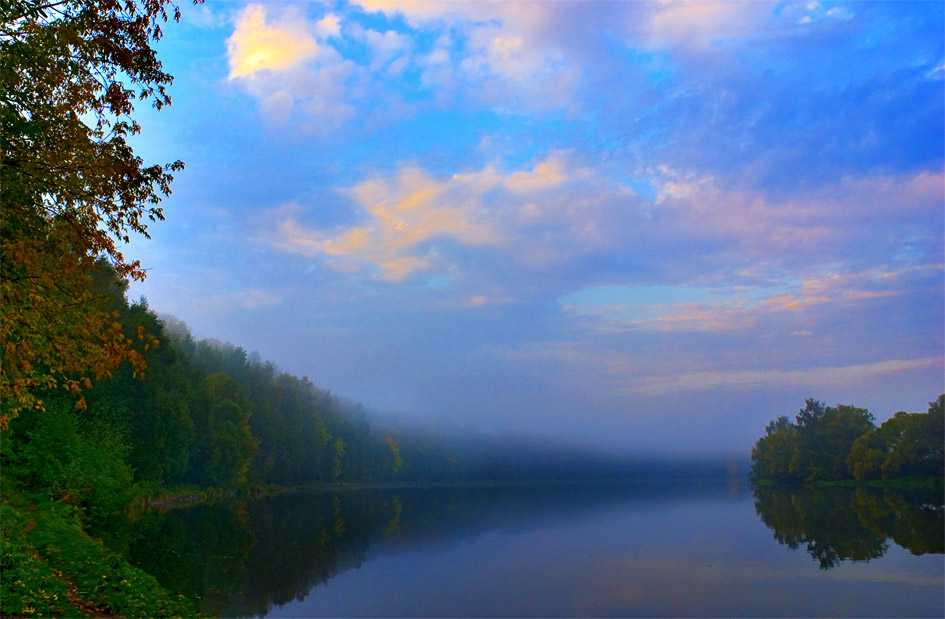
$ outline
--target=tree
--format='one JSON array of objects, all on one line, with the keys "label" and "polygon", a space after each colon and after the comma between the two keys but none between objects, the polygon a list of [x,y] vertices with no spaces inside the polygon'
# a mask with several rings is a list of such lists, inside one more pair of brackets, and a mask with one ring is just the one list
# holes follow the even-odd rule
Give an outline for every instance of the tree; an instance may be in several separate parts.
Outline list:
[{"label": "tree", "polygon": [[206,376],[199,401],[194,408],[194,420],[196,440],[191,460],[191,473],[198,483],[213,486],[243,485],[247,482],[252,458],[258,449],[249,424],[251,415],[250,404],[240,392],[239,384],[225,373],[219,372]]},{"label": "tree", "polygon": [[766,434],[757,441],[752,451],[752,469],[751,476],[755,479],[764,479],[803,482],[840,479],[849,476],[847,459],[852,447],[860,437],[874,429],[873,417],[868,410],[846,405],[827,407],[815,399],[806,399],[804,408],[800,409],[793,423],[784,415],[766,425]]},{"label": "tree", "polygon": [[169,20],[168,9],[173,7],[173,20],[179,20],[179,9],[167,0],[10,0],[0,4],[0,143],[3,152],[0,164],[0,275],[0,322],[2,411],[0,429],[23,410],[44,408],[40,392],[62,388],[77,395],[127,360],[140,372],[145,362],[102,299],[90,290],[97,259],[105,256],[123,280],[145,278],[140,262],[125,258],[118,246],[135,234],[146,235],[149,222],[164,219],[158,202],[170,193],[173,172],[183,168],[182,162],[146,166],[126,140],[141,129],[132,116],[136,102],[149,102],[158,109],[171,102],[165,88],[171,81],[151,45],[162,37],[161,25]]},{"label": "tree", "polygon": [[840,479],[848,476],[846,460],[855,439],[873,428],[873,417],[868,410],[846,405],[825,408],[822,403],[808,399],[804,409],[800,410],[796,418],[797,426],[796,441],[790,467],[791,474],[800,480],[811,481],[826,479]]},{"label": "tree", "polygon": [[[757,441],[752,451],[752,466],[751,477],[761,479],[774,479],[787,480],[791,478],[790,465],[794,450],[796,428],[790,424],[782,428],[773,430]],[[783,415],[780,419],[788,420]]]},{"label": "tree", "polygon": [[859,480],[908,476],[922,477],[931,476],[942,477],[945,464],[945,415],[943,408],[945,396],[941,396],[931,404],[927,413],[908,413],[901,410],[877,428],[871,430],[854,441],[847,462],[851,474]]}]

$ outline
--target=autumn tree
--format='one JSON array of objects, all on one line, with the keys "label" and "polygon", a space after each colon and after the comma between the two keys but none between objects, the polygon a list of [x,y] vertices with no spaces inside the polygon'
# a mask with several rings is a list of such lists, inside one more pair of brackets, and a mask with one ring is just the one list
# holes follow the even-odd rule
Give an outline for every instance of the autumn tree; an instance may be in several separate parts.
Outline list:
[{"label": "autumn tree", "polygon": [[139,262],[125,257],[120,248],[134,235],[146,235],[149,223],[163,219],[159,201],[170,193],[173,172],[183,168],[182,162],[147,166],[131,147],[127,139],[141,130],[132,116],[136,104],[148,103],[159,109],[171,101],[165,89],[172,82],[151,46],[162,37],[161,26],[170,19],[179,20],[179,9],[168,0],[7,0],[0,4],[0,165],[0,309],[2,415],[0,427],[24,410],[43,408],[42,393],[64,389],[78,396],[96,379],[109,375],[121,363],[130,362],[137,372],[145,369],[143,360],[104,299],[92,291],[92,278],[99,258],[109,261],[122,280],[142,280],[146,274]]}]

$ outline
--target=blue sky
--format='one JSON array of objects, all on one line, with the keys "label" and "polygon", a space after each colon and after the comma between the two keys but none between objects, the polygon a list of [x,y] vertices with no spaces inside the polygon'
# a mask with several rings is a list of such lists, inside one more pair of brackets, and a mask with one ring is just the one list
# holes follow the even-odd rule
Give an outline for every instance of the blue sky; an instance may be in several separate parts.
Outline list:
[{"label": "blue sky", "polygon": [[796,412],[806,397],[867,407],[882,421],[897,410],[922,410],[942,391],[945,308],[943,273],[945,114],[945,5],[938,2],[561,2],[515,3],[366,0],[340,3],[223,2],[184,8],[181,24],[168,28],[158,52],[175,78],[170,109],[139,110],[144,131],[135,147],[147,162],[186,161],[151,240],[134,240],[129,250],[151,271],[130,293],[187,322],[196,336],[233,341],[330,390],[381,410],[472,423],[484,429],[526,431],[632,451],[747,451],[770,418]]}]

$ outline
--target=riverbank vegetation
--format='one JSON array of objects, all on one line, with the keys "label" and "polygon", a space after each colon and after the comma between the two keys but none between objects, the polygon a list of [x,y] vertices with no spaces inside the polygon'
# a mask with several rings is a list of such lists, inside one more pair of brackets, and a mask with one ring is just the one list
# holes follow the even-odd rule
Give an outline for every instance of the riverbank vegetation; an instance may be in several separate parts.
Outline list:
[{"label": "riverbank vegetation", "polygon": [[0,590],[3,616],[44,617],[128,616],[195,617],[204,616],[197,606],[185,597],[167,592],[153,576],[127,563],[121,556],[110,550],[83,530],[81,514],[71,505],[43,497],[7,494],[1,507],[3,527]]},{"label": "riverbank vegetation", "polygon": [[808,399],[793,422],[786,416],[781,416],[769,423],[764,436],[757,441],[752,451],[751,478],[757,482],[838,484],[843,483],[856,483],[913,487],[930,486],[941,488],[945,470],[945,395],[940,395],[924,413],[909,413],[900,411],[877,427],[871,413],[865,409],[844,405],[829,407],[814,399]]}]

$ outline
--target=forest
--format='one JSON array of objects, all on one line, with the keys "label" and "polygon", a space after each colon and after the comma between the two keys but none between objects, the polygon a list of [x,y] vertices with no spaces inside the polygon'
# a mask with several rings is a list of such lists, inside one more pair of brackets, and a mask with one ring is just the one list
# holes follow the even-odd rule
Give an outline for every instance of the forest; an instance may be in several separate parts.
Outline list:
[{"label": "forest", "polygon": [[936,479],[940,484],[945,470],[945,395],[940,395],[923,414],[900,411],[877,427],[869,410],[847,405],[829,407],[814,399],[808,399],[793,421],[783,415],[767,424],[765,434],[753,446],[751,476],[754,480],[787,483],[829,482],[845,480],[868,481],[903,479]]}]

